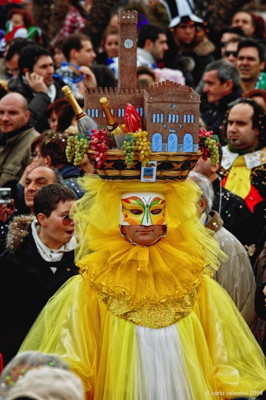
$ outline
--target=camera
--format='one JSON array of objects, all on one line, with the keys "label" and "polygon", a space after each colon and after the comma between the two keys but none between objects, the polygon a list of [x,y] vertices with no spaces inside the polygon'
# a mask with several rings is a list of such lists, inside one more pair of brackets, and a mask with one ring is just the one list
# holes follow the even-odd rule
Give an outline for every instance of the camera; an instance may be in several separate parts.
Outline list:
[{"label": "camera", "polygon": [[11,188],[0,188],[0,205],[3,204],[10,204],[11,202]]}]

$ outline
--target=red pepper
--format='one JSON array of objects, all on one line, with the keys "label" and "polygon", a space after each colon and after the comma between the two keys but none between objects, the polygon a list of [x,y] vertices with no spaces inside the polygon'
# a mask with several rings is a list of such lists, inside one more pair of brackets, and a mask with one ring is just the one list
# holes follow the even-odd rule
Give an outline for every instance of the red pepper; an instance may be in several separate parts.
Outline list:
[{"label": "red pepper", "polygon": [[136,109],[132,104],[128,103],[125,108],[125,115],[124,119],[127,132],[133,132],[133,133],[140,129],[142,129],[141,119]]}]

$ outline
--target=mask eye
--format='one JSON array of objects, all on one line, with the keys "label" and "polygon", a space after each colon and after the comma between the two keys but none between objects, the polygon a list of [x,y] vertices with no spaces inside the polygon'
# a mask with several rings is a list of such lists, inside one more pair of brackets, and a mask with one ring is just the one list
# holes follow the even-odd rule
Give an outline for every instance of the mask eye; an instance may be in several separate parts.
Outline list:
[{"label": "mask eye", "polygon": [[138,209],[131,209],[130,212],[135,215],[140,215],[144,212],[142,210]]},{"label": "mask eye", "polygon": [[159,215],[162,211],[162,209],[153,209],[152,211],[151,209],[151,214],[155,215]]}]

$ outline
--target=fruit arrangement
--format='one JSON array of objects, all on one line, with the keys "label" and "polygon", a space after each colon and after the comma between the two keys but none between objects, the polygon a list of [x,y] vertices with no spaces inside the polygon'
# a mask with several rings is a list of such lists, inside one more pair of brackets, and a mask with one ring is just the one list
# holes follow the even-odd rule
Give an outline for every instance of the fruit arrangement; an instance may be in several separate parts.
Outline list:
[{"label": "fruit arrangement", "polygon": [[[147,132],[142,130],[140,117],[133,105],[127,103],[125,110],[125,124],[119,125],[111,132],[109,132],[105,129],[92,129],[88,132],[79,132],[76,136],[70,135],[67,140],[66,153],[68,162],[72,162],[75,166],[80,165],[85,154],[90,150],[94,151],[95,153],[96,168],[100,168],[107,159],[107,151],[116,147],[122,150],[125,155],[125,161],[128,169],[132,167],[134,158],[136,158],[142,163],[143,167],[149,163],[149,157],[151,153],[150,143],[147,138]],[[114,140],[118,137],[119,135],[119,140]]]},{"label": "fruit arrangement", "polygon": [[219,139],[217,135],[213,135],[213,131],[208,131],[205,129],[200,129],[199,134],[199,147],[202,153],[202,158],[206,161],[208,157],[209,159],[210,157],[211,165],[216,165],[219,161],[219,152],[218,147],[220,146]]}]

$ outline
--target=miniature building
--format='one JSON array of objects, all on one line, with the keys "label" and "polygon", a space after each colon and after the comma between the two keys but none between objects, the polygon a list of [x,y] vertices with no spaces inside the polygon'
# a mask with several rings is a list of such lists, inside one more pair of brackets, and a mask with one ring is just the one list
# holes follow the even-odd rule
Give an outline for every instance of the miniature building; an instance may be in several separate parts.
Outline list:
[{"label": "miniature building", "polygon": [[87,89],[85,96],[85,109],[90,116],[99,122],[100,125],[106,126],[106,119],[98,99],[104,96],[109,100],[112,110],[113,115],[119,124],[124,123],[124,109],[127,103],[134,105],[140,115],[142,122],[142,127],[148,132],[151,143],[153,152],[198,152],[199,112],[200,96],[190,87],[178,84],[171,81],[164,81],[152,85],[148,88],[142,89],[136,89],[136,64],[137,32],[136,28],[137,22],[137,11],[123,11],[119,13],[119,79],[117,88],[105,88]]}]

